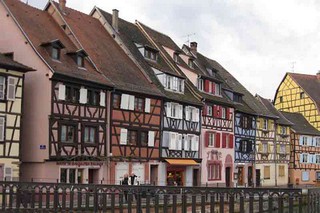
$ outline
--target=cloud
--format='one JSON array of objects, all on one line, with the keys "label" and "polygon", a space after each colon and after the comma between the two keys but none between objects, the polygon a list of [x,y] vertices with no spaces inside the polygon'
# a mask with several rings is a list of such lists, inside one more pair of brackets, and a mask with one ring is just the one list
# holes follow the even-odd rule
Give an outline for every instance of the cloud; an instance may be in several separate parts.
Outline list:
[{"label": "cloud", "polygon": [[[320,57],[318,53],[320,30],[319,22],[320,18],[320,2],[315,0],[307,0],[303,1],[297,0],[253,0],[249,1],[237,0],[226,1],[222,0],[178,0],[174,1],[168,0],[157,1],[153,0],[125,0],[109,1],[93,0],[89,1],[67,0],[67,6],[84,12],[89,13],[95,5],[109,12],[116,8],[120,10],[120,17],[132,22],[137,19],[147,25],[170,36],[180,46],[188,40],[187,34],[196,34],[189,37],[190,41],[194,40],[198,42],[199,51],[204,54],[218,61],[242,83],[253,94],[257,93],[267,98],[273,98],[276,88],[287,71],[291,71],[291,62],[295,61],[295,72],[315,74],[320,67]],[[43,8],[47,1],[29,0],[29,4]]]}]

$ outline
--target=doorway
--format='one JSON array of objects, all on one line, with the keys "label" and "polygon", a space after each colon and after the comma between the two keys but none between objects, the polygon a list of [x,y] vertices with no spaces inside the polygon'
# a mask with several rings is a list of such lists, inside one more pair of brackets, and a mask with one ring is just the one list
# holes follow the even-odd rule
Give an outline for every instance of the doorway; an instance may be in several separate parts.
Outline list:
[{"label": "doorway", "polygon": [[88,175],[88,183],[90,184],[94,184],[92,183],[97,184],[99,183],[99,170],[97,169],[89,169],[88,172],[89,170]]},{"label": "doorway", "polygon": [[242,167],[238,167],[238,184],[239,186],[243,186],[244,184],[244,176],[243,178],[244,174],[244,168]]},{"label": "doorway", "polygon": [[154,185],[158,185],[158,165],[150,165],[150,184]]},{"label": "doorway", "polygon": [[256,185],[258,188],[261,184],[260,180],[261,176],[261,174],[260,169],[256,169]]},{"label": "doorway", "polygon": [[183,170],[168,170],[167,173],[167,185],[171,185],[182,186],[185,184],[183,182],[184,174]]},{"label": "doorway", "polygon": [[253,171],[252,166],[249,166],[248,169],[248,186],[252,186],[253,184]]},{"label": "doorway", "polygon": [[198,169],[194,169],[193,172],[193,186],[198,186],[198,178],[199,170]]},{"label": "doorway", "polygon": [[225,173],[226,187],[230,187],[231,183],[231,167],[226,167],[225,169]]}]

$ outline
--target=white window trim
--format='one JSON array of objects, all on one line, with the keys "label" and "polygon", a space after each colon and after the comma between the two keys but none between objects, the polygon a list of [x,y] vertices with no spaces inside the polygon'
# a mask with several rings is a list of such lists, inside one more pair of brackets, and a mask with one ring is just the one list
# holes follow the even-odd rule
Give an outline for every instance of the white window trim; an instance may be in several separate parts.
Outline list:
[{"label": "white window trim", "polygon": [[[10,76],[7,79],[7,100],[14,101],[16,97],[16,90],[17,78]],[[9,96],[10,90],[10,89],[13,85],[13,97],[11,97]],[[14,84],[11,84],[9,83],[11,79],[12,80],[14,81]]]}]

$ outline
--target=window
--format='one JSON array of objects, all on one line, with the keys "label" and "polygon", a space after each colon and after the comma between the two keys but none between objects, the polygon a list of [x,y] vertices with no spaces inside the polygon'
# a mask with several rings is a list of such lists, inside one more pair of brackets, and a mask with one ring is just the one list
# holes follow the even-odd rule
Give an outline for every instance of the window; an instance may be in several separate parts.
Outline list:
[{"label": "window", "polygon": [[88,90],[87,103],[91,105],[97,106],[99,104],[100,100],[100,93],[97,91],[92,90]]},{"label": "window", "polygon": [[270,179],[270,166],[264,166],[264,179]]},{"label": "window", "polygon": [[282,135],[286,135],[286,129],[287,131],[286,127],[282,126],[281,127],[281,133]]},{"label": "window", "polygon": [[241,116],[241,127],[245,129],[252,128],[252,118],[247,116]]},{"label": "window", "polygon": [[194,68],[194,63],[192,59],[189,59],[188,61],[188,65],[190,68]]},{"label": "window", "polygon": [[10,100],[14,100],[15,98],[16,82],[16,78],[12,77],[8,77],[7,94],[7,99]]},{"label": "window", "polygon": [[121,95],[119,94],[113,94],[113,108],[118,109],[120,108],[121,99]]},{"label": "window", "polygon": [[197,83],[198,85],[197,86],[200,91],[203,91],[204,89],[204,83],[203,79],[199,78],[197,79]]},{"label": "window", "polygon": [[178,55],[179,54],[175,53],[173,55],[173,60],[178,63]]},{"label": "window", "polygon": [[306,98],[305,97],[305,93],[304,92],[300,92],[300,99]]},{"label": "window", "polygon": [[172,86],[173,82],[173,77],[172,76],[168,76],[167,74],[166,79],[167,77],[166,84],[166,88],[168,89],[172,89],[173,85]]},{"label": "window", "polygon": [[316,180],[319,181],[320,181],[320,172],[316,172]]},{"label": "window", "polygon": [[220,180],[221,178],[221,164],[217,162],[212,162],[214,163],[208,163],[208,180]]},{"label": "window", "polygon": [[183,79],[179,79],[178,77],[178,91],[183,93],[184,91],[184,80]]},{"label": "window", "polygon": [[60,126],[60,140],[61,142],[70,143],[74,143],[76,139],[76,125],[68,125],[64,124]]},{"label": "window", "polygon": [[67,177],[68,169],[63,168],[61,169],[60,170],[60,183],[67,183]]},{"label": "window", "polygon": [[172,89],[176,91],[178,90],[178,78],[174,77],[173,78],[173,85]]},{"label": "window", "polygon": [[301,176],[302,176],[301,179],[303,181],[309,181],[310,177],[309,179],[309,171],[302,171]]},{"label": "window", "polygon": [[56,47],[52,47],[52,54],[51,55],[52,59],[59,60],[60,60],[60,49]]},{"label": "window", "polygon": [[262,153],[266,153],[264,154],[268,153],[269,149],[268,151],[268,143],[262,143]]},{"label": "window", "polygon": [[302,145],[307,146],[308,144],[308,140],[307,136],[302,136]]},{"label": "window", "polygon": [[221,87],[219,86],[221,85],[216,83],[215,86],[215,94],[217,95],[221,95],[221,88],[220,90]]},{"label": "window", "polygon": [[68,168],[61,168],[60,171],[60,183],[78,183],[80,184],[84,182],[84,176],[83,178],[84,170],[85,169]]},{"label": "window", "polygon": [[135,97],[134,106],[134,110],[137,111],[144,111],[145,107],[144,108],[145,99],[143,98]]},{"label": "window", "polygon": [[240,143],[240,152],[245,153],[251,153],[253,151],[252,148],[252,141],[246,140],[241,140]]},{"label": "window", "polygon": [[72,183],[76,183],[76,169],[69,169],[69,176],[68,180],[70,180],[67,182]]},{"label": "window", "polygon": [[66,101],[73,102],[73,103],[77,103],[79,102],[80,94],[80,89],[75,87],[67,86],[66,87]]},{"label": "window", "polygon": [[208,146],[213,147],[214,147],[215,139],[215,133],[207,133],[209,134],[208,137],[209,141],[208,142]]},{"label": "window", "polygon": [[300,162],[303,163],[308,163],[308,154],[306,153],[304,153],[299,156],[303,159],[300,159]]},{"label": "window", "polygon": [[226,119],[226,108],[224,107],[222,107],[222,118],[225,119]]},{"label": "window", "polygon": [[283,165],[279,165],[279,177],[284,177],[285,175],[285,166]]},{"label": "window", "polygon": [[234,94],[233,97],[233,101],[236,102],[241,103],[242,101],[242,96],[237,94]]},{"label": "window", "polygon": [[268,120],[267,119],[263,119],[263,127],[262,125],[263,129],[263,130],[267,130],[268,128]]},{"label": "window", "polygon": [[95,143],[99,140],[97,140],[98,134],[98,128],[96,127],[85,126],[84,129],[84,142],[87,143]]},{"label": "window", "polygon": [[283,101],[283,96],[279,96],[281,97],[278,99],[280,99],[280,103],[284,102]]},{"label": "window", "polygon": [[4,141],[5,137],[5,117],[0,117],[0,141]]},{"label": "window", "polygon": [[278,153],[279,152],[281,154],[286,154],[286,145],[285,144],[281,144],[279,147]]},{"label": "window", "polygon": [[5,99],[5,77],[1,76],[0,77],[0,99],[3,100]]},{"label": "window", "polygon": [[316,155],[316,164],[320,164],[320,155]]},{"label": "window", "polygon": [[183,108],[182,105],[175,103],[167,103],[167,116],[170,117],[178,119],[182,119],[182,113],[183,115],[182,108]]},{"label": "window", "polygon": [[84,57],[82,55],[78,55],[77,58],[77,63],[78,67],[84,67]]},{"label": "window", "polygon": [[212,76],[213,74],[213,70],[210,68],[208,68],[206,69],[209,75]]},{"label": "window", "polygon": [[157,59],[157,53],[153,51],[145,49],[145,57],[154,61],[158,60]]},{"label": "window", "polygon": [[148,146],[148,132],[146,131],[142,131],[140,135],[140,145],[143,146]]},{"label": "window", "polygon": [[132,130],[128,130],[127,136],[127,140],[129,145],[133,145],[136,146],[137,144],[137,131]]},{"label": "window", "polygon": [[208,105],[206,107],[207,112],[206,113],[207,116],[212,116],[212,112],[213,112],[212,106]]},{"label": "window", "polygon": [[318,147],[320,147],[320,137],[316,137],[318,138],[315,138],[317,148]]}]

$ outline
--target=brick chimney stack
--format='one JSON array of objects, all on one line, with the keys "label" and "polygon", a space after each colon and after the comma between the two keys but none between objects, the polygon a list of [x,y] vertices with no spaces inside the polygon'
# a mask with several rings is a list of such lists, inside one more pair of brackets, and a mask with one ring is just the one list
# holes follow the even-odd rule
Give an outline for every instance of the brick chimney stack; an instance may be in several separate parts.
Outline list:
[{"label": "brick chimney stack", "polygon": [[318,80],[320,80],[320,70],[319,70],[316,75]]},{"label": "brick chimney stack", "polygon": [[197,42],[191,42],[190,45],[190,49],[192,53],[196,55],[197,53]]},{"label": "brick chimney stack", "polygon": [[119,20],[118,22],[119,16],[119,11],[117,9],[113,9],[112,20],[112,26],[115,31],[118,32],[118,24]]},{"label": "brick chimney stack", "polygon": [[66,6],[66,0],[59,0],[59,6],[62,11],[64,11]]}]

